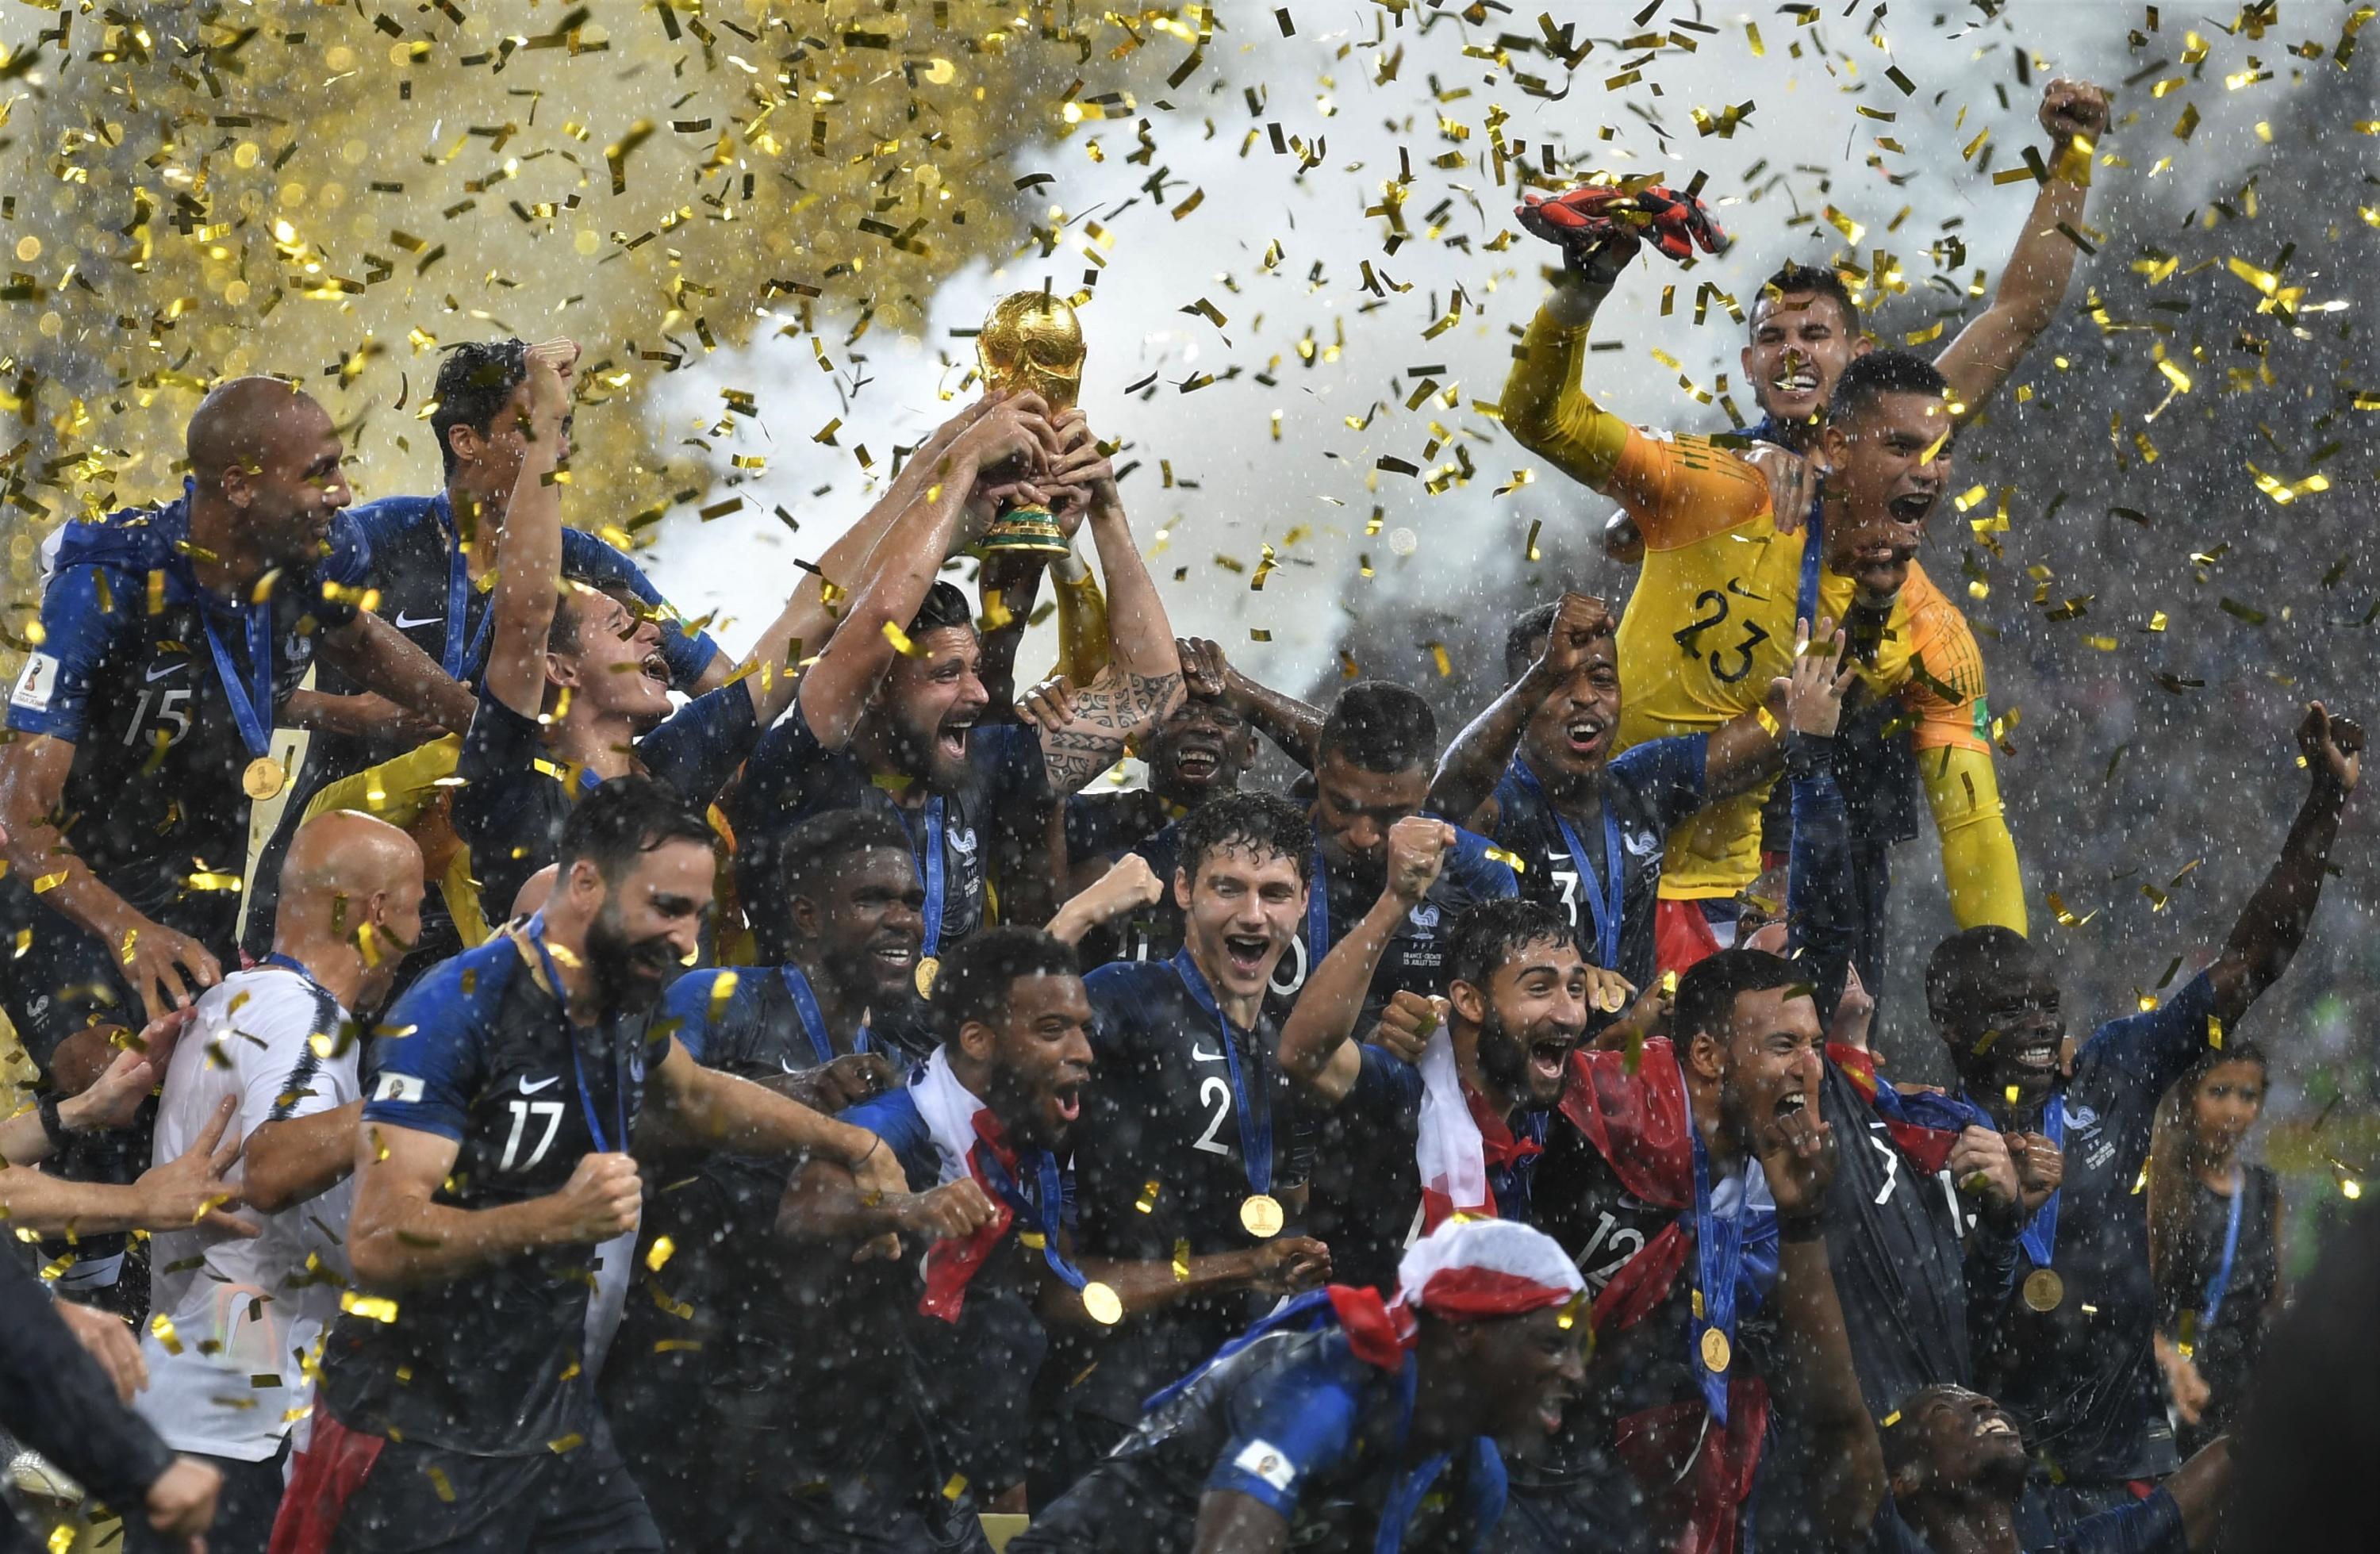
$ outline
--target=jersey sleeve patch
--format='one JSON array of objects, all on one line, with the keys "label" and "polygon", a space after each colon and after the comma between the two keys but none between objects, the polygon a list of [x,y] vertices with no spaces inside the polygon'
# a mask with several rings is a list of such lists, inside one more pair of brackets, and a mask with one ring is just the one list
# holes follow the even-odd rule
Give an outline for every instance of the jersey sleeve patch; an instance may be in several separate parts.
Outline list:
[{"label": "jersey sleeve patch", "polygon": [[1232,1460],[1232,1466],[1279,1491],[1288,1492],[1297,1476],[1296,1466],[1282,1450],[1261,1439],[1249,1441]]},{"label": "jersey sleeve patch", "polygon": [[37,650],[29,655],[11,693],[10,705],[15,708],[34,712],[49,712],[56,686],[60,667],[58,660],[50,654]]},{"label": "jersey sleeve patch", "polygon": [[420,1077],[392,1072],[380,1074],[372,1093],[372,1100],[377,1103],[421,1103],[425,1098],[425,1083]]}]

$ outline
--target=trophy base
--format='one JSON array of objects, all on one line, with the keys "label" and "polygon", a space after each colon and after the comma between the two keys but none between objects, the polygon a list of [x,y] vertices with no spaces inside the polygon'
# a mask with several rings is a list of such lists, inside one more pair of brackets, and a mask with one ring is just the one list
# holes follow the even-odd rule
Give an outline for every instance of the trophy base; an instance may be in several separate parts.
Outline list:
[{"label": "trophy base", "polygon": [[1073,550],[1054,517],[1045,510],[1030,507],[1009,510],[994,519],[969,552],[979,559],[1020,555],[1061,556],[1070,554]]}]

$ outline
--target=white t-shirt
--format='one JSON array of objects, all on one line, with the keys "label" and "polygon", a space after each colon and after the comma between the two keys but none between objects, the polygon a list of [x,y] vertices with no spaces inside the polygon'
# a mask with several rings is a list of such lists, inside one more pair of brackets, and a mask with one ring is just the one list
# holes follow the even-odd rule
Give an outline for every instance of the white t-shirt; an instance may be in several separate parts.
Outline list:
[{"label": "white t-shirt", "polygon": [[[264,1228],[253,1240],[197,1228],[155,1233],[152,1246],[152,1311],[169,1319],[179,1354],[170,1352],[153,1317],[141,1342],[152,1381],[135,1406],[168,1444],[178,1450],[247,1461],[270,1459],[311,1402],[306,1369],[352,1275],[344,1247],[352,1197],[351,1179],[321,1195],[270,1216],[239,1210]],[[230,975],[203,996],[168,1065],[154,1132],[153,1160],[168,1162],[191,1148],[225,1095],[239,1098],[227,1136],[246,1138],[267,1122],[305,1117],[359,1099],[358,1035],[332,996],[298,972],[269,965]]]}]

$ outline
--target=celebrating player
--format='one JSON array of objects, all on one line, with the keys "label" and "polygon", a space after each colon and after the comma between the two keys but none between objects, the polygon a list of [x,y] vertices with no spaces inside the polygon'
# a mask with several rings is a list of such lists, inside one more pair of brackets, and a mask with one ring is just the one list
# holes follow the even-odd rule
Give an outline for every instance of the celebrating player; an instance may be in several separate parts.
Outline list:
[{"label": "celebrating player", "polygon": [[355,1201],[346,1243],[359,1291],[324,1345],[315,1427],[276,1525],[275,1546],[309,1549],[405,1536],[424,1541],[481,1536],[511,1547],[660,1549],[662,1542],[594,1402],[592,1369],[604,1336],[589,1307],[617,1306],[643,1193],[629,1147],[650,1085],[658,1120],[698,1145],[764,1156],[808,1149],[849,1162],[872,1191],[903,1188],[880,1139],[709,1068],[640,1019],[693,950],[712,894],[709,826],[659,783],[632,775],[603,783],[574,807],[563,830],[556,889],[538,917],[442,965],[401,998],[376,1043],[358,1143]]}]

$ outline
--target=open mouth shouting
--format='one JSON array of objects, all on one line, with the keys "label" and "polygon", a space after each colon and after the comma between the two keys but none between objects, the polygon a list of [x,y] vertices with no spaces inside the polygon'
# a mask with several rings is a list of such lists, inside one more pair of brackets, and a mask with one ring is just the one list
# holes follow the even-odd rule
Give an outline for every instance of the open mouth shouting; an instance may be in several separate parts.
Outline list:
[{"label": "open mouth shouting", "polygon": [[1941,491],[1934,489],[1905,492],[1891,499],[1888,504],[1888,509],[1898,522],[1912,526],[1923,524],[1939,500]]},{"label": "open mouth shouting", "polygon": [[1052,1137],[1062,1136],[1065,1131],[1080,1115],[1083,1081],[1071,1080],[1055,1087],[1049,1092],[1046,1102],[1046,1111]]},{"label": "open mouth shouting", "polygon": [[966,756],[968,736],[974,722],[974,715],[970,713],[943,722],[938,727],[935,736],[935,746],[938,754],[948,761],[963,761]]},{"label": "open mouth shouting", "polygon": [[1242,977],[1255,978],[1265,975],[1267,960],[1273,947],[1269,937],[1260,934],[1227,934],[1222,941],[1226,958],[1232,970]]},{"label": "open mouth shouting", "polygon": [[1609,725],[1591,713],[1580,713],[1572,717],[1564,726],[1567,753],[1575,759],[1585,761],[1597,759],[1604,753],[1609,731]]},{"label": "open mouth shouting", "polygon": [[1783,1092],[1778,1099],[1773,1109],[1773,1115],[1777,1120],[1809,1111],[1808,1091],[1798,1087]]},{"label": "open mouth shouting", "polygon": [[1559,1086],[1563,1079],[1569,1059],[1576,1046],[1576,1038],[1569,1033],[1554,1031],[1533,1038],[1526,1048],[1529,1069],[1533,1078],[1540,1085]]},{"label": "open mouth shouting", "polygon": [[1567,1407],[1573,1398],[1572,1389],[1567,1384],[1549,1385],[1539,1398],[1536,1420],[1548,1436],[1558,1434],[1561,1427]]}]

